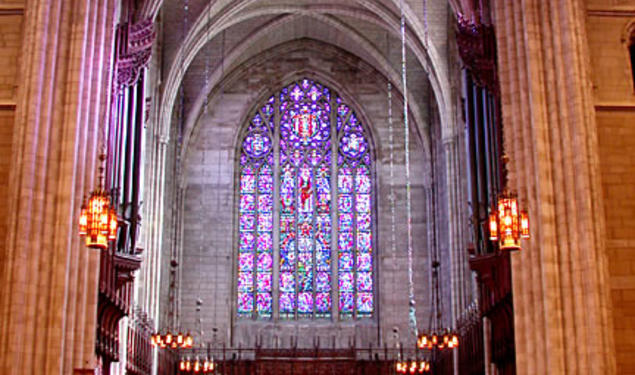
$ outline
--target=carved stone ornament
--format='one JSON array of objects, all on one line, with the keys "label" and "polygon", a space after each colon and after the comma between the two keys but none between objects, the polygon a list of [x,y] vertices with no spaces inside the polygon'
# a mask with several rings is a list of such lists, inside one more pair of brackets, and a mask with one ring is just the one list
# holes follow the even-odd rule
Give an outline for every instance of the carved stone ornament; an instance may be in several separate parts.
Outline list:
[{"label": "carved stone ornament", "polygon": [[124,24],[119,27],[118,38],[118,44],[116,70],[117,87],[121,89],[134,84],[137,80],[142,69],[146,67],[150,60],[152,50],[152,46],[156,36],[153,23],[151,19],[146,19],[134,24]]}]

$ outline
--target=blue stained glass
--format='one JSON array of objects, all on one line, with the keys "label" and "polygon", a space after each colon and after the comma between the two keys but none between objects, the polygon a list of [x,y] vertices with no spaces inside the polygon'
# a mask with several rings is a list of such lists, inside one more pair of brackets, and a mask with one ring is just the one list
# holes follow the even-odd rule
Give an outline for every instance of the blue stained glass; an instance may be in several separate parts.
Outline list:
[{"label": "blue stained glass", "polygon": [[254,212],[255,208],[255,198],[253,194],[242,194],[240,198],[240,211],[245,213],[250,212]]},{"label": "blue stained glass", "polygon": [[245,193],[255,192],[255,186],[256,182],[255,177],[256,176],[243,174],[241,177],[241,191]]},{"label": "blue stained glass", "polygon": [[340,251],[351,251],[353,248],[353,234],[350,232],[345,232],[343,233],[339,233],[338,240],[338,246]]},{"label": "blue stained glass", "polygon": [[331,306],[331,297],[329,293],[316,293],[316,300],[315,298],[316,310],[319,312],[326,313],[330,312]]},{"label": "blue stained glass", "polygon": [[238,293],[238,311],[239,315],[241,315],[247,313],[251,313],[253,310],[253,294],[251,293]]},{"label": "blue stained glass", "polygon": [[338,197],[339,202],[338,203],[338,207],[340,212],[351,212],[353,199],[351,195],[349,194],[343,194]]},{"label": "blue stained glass", "polygon": [[271,213],[260,213],[258,216],[258,231],[267,232],[272,231],[273,217]]},{"label": "blue stained glass", "polygon": [[370,177],[366,174],[360,174],[364,172],[364,170],[360,168],[359,167],[355,183],[356,184],[357,192],[360,193],[370,193],[371,191],[371,184]]},{"label": "blue stained glass", "polygon": [[316,252],[316,267],[318,271],[326,271],[330,270],[331,264],[331,259],[330,248],[325,248]]},{"label": "blue stained glass", "polygon": [[253,273],[251,272],[239,272],[238,275],[238,286],[237,286],[239,291],[252,291],[253,289]]},{"label": "blue stained glass", "polygon": [[272,251],[273,247],[273,243],[271,234],[264,232],[266,233],[261,233],[259,234],[257,244],[257,248],[258,252],[268,252]]},{"label": "blue stained glass", "polygon": [[362,213],[370,212],[370,195],[368,194],[358,194],[356,198],[356,211]]},{"label": "blue stained glass", "polygon": [[[372,238],[371,206],[372,202],[371,155],[367,136],[354,111],[335,94],[335,124],[331,120],[331,90],[307,78],[287,86],[258,107],[242,140],[239,161],[241,169],[239,205],[238,316],[245,317],[271,318],[273,309],[272,282],[273,261],[278,261],[280,266],[278,281],[279,293],[277,301],[281,318],[286,319],[297,317],[328,317],[333,306],[330,293],[332,289],[331,260],[333,256],[338,256],[338,305],[341,317],[371,316],[373,311]],[[279,212],[279,260],[274,259],[273,237],[272,239],[274,210]],[[331,168],[338,168],[335,173],[338,195],[331,195]],[[333,253],[331,235],[334,224],[338,232],[337,251]],[[337,205],[337,222],[332,222],[332,203]],[[274,142],[279,145],[278,157],[274,158]],[[274,180],[274,170],[280,169],[280,180]],[[279,194],[279,201],[273,201],[274,190]],[[280,115],[274,120],[273,116],[276,111]]]},{"label": "blue stained glass", "polygon": [[369,272],[358,272],[357,275],[357,290],[360,291],[372,291],[372,274]]},{"label": "blue stained glass", "polygon": [[340,312],[345,314],[348,313],[352,313],[353,311],[354,299],[354,293],[346,292],[342,292],[344,293],[340,293],[339,300],[339,306]]},{"label": "blue stained glass", "polygon": [[270,316],[272,309],[272,298],[271,293],[258,293],[256,303],[258,312],[260,316],[266,317]]},{"label": "blue stained glass", "polygon": [[297,277],[298,279],[298,289],[301,291],[312,291],[313,289],[313,273],[309,270],[306,271],[308,272],[304,272],[298,271]]},{"label": "blue stained glass", "polygon": [[268,213],[272,211],[272,196],[269,194],[263,194],[258,197],[258,210],[261,212],[266,212]]},{"label": "blue stained glass", "polygon": [[291,251],[280,250],[280,268],[282,271],[286,271],[293,270],[295,267],[295,252]]},{"label": "blue stained glass", "polygon": [[273,259],[271,254],[269,253],[260,253],[259,255],[258,253],[257,264],[257,270],[260,272],[271,272],[273,263]]},{"label": "blue stained glass", "polygon": [[301,237],[299,240],[298,251],[301,252],[312,252],[313,242],[311,238]]},{"label": "blue stained glass", "polygon": [[301,271],[310,270],[312,266],[312,253],[304,253],[300,252],[298,256],[298,267],[299,271]]},{"label": "blue stained glass", "polygon": [[348,158],[356,159],[363,155],[366,151],[367,147],[366,142],[362,135],[357,133],[351,133],[345,135],[340,141],[340,148],[341,152],[345,154]]},{"label": "blue stained glass", "polygon": [[295,229],[294,218],[293,216],[289,215],[281,215],[280,232],[283,233],[289,233],[289,232],[293,233]]},{"label": "blue stained glass", "polygon": [[317,211],[319,213],[329,213],[330,209],[329,210],[330,202],[330,194],[318,194]]},{"label": "blue stained glass", "polygon": [[295,310],[295,294],[293,293],[280,293],[279,302],[279,308],[282,313],[293,313]]},{"label": "blue stained glass", "polygon": [[365,252],[370,252],[371,250],[371,233],[369,232],[358,232],[357,237],[357,243],[358,251]]},{"label": "blue stained glass", "polygon": [[371,271],[372,269],[372,261],[371,254],[369,253],[358,253],[357,256],[357,271]]},{"label": "blue stained glass", "polygon": [[293,273],[289,272],[282,272],[280,275],[280,291],[283,292],[293,292],[295,289],[295,276]]},{"label": "blue stained glass", "polygon": [[339,288],[341,292],[352,292],[354,291],[353,274],[352,272],[340,272],[339,275]]},{"label": "blue stained glass", "polygon": [[253,249],[255,242],[255,237],[253,233],[251,232],[241,232],[240,235],[240,252],[249,252],[253,251]]},{"label": "blue stained glass", "polygon": [[272,146],[271,138],[267,135],[259,132],[252,132],[246,136],[243,143],[243,147],[246,153],[250,156],[255,158],[259,158],[265,155],[271,150]]},{"label": "blue stained glass", "polygon": [[293,195],[291,194],[281,194],[280,198],[281,202],[281,214],[287,214],[292,215],[294,212]]},{"label": "blue stained glass", "polygon": [[326,178],[320,178],[316,180],[317,189],[318,193],[330,198],[330,181]]},{"label": "blue stained glass", "polygon": [[357,310],[358,314],[363,314],[368,315],[373,312],[373,298],[372,293],[358,293],[357,298]]},{"label": "blue stained glass", "polygon": [[353,227],[353,214],[351,213],[341,213],[339,217],[339,225],[340,231],[345,232],[347,232],[352,231]]},{"label": "blue stained glass", "polygon": [[324,234],[330,234],[331,230],[331,216],[327,214],[322,214],[317,217],[316,226],[316,232]]},{"label": "blue stained glass", "polygon": [[313,307],[313,297],[312,293],[304,292],[298,294],[298,312],[301,313],[312,313]]},{"label": "blue stained glass", "polygon": [[338,188],[340,193],[351,193],[353,189],[353,179],[350,168],[342,168],[338,177]]},{"label": "blue stained glass", "polygon": [[270,292],[272,289],[272,274],[270,273],[258,273],[257,276],[257,290],[260,292]]},{"label": "blue stained glass", "polygon": [[251,253],[243,253],[239,254],[239,271],[244,272],[248,271],[249,272],[253,271],[254,261],[254,255]]},{"label": "blue stained glass", "polygon": [[359,213],[357,219],[357,227],[359,231],[366,231],[370,230],[370,214],[366,213]]},{"label": "blue stained glass", "polygon": [[330,274],[327,272],[318,272],[316,275],[316,290],[318,291],[325,292],[330,291],[330,287],[331,283]]},{"label": "blue stained glass", "polygon": [[240,218],[240,230],[243,231],[250,231],[254,229],[255,223],[255,215],[251,214],[242,214]]},{"label": "blue stained glass", "polygon": [[337,109],[338,115],[341,117],[345,117],[347,114],[349,110],[349,108],[347,105],[341,104],[340,104]]},{"label": "blue stained glass", "polygon": [[353,269],[353,257],[351,252],[340,252],[339,255],[339,266],[340,270],[345,271],[349,271]]}]

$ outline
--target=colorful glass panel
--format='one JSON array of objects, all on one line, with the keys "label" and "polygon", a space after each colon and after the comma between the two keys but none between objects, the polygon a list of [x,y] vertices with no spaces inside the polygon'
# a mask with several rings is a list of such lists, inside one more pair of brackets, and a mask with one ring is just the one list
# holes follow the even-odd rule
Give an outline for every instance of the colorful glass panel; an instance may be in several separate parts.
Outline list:
[{"label": "colorful glass panel", "polygon": [[[276,307],[282,319],[309,318],[329,318],[332,311],[331,291],[335,291],[341,318],[367,317],[373,314],[372,190],[370,144],[365,130],[355,112],[327,88],[316,82],[305,79],[287,86],[266,101],[254,114],[241,141],[238,220],[239,237],[238,272],[238,315],[244,317],[271,318]],[[278,232],[278,259],[274,259],[274,227]],[[273,263],[278,262],[278,271],[274,285]],[[279,292],[277,302],[272,299],[274,288]],[[273,181],[274,170],[279,170],[279,179]],[[333,268],[332,256],[337,256],[337,268]],[[333,225],[337,228],[337,238],[332,237]],[[279,222],[274,223],[274,213]]]}]

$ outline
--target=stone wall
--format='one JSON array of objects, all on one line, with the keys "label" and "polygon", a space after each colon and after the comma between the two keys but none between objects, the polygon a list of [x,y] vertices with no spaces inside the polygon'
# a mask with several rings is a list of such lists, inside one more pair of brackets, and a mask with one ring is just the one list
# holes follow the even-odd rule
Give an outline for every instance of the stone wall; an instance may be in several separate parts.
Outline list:
[{"label": "stone wall", "polygon": [[[180,270],[181,326],[197,328],[196,298],[204,300],[200,317],[205,341],[211,341],[213,327],[218,330],[217,341],[252,347],[257,336],[263,335],[263,345],[274,346],[273,335],[280,337],[279,345],[288,346],[292,336],[299,337],[299,346],[312,346],[314,337],[319,337],[323,345],[347,346],[352,339],[362,346],[381,343],[395,345],[394,328],[398,329],[399,340],[408,340],[407,264],[405,234],[405,205],[403,129],[399,114],[403,106],[397,89],[393,88],[393,117],[395,132],[396,253],[392,254],[390,245],[389,158],[386,79],[356,58],[338,49],[315,42],[297,41],[259,57],[258,62],[247,64],[229,74],[229,78],[211,96],[207,114],[203,113],[197,123],[184,160],[184,212],[182,261]],[[369,322],[320,323],[316,322],[237,322],[233,315],[236,251],[235,163],[238,134],[253,108],[265,93],[275,92],[293,77],[300,78],[303,74],[322,82],[350,101],[369,127],[375,143],[378,209],[376,213],[378,250],[375,255],[378,268],[376,290],[376,318]],[[429,120],[426,113],[425,122],[412,121],[411,145],[413,214],[416,294],[420,327],[427,325],[429,300],[428,223],[426,192],[430,187],[429,161],[419,134],[426,133]],[[443,238],[445,227],[439,227],[439,234]],[[428,92],[428,87],[417,87],[419,91]],[[427,97],[421,97],[421,104],[427,104]],[[450,289],[448,284],[444,291],[449,295]]]},{"label": "stone wall", "polygon": [[587,5],[587,29],[598,134],[602,187],[605,209],[606,235],[606,252],[608,259],[616,348],[617,374],[635,374],[635,321],[635,157],[633,153],[635,146],[635,93],[628,49],[628,43],[631,36],[629,30],[635,33],[635,5],[627,2],[608,2],[588,0]]}]

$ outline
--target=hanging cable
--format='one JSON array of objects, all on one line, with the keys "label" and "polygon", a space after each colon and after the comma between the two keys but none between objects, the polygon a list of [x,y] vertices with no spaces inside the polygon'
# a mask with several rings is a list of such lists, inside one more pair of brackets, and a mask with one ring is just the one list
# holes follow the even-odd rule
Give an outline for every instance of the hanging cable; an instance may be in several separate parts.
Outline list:
[{"label": "hanging cable", "polygon": [[406,57],[405,18],[403,4],[403,0],[400,0],[401,20],[400,18],[401,44],[401,59],[403,94],[403,111],[405,151],[406,195],[407,233],[408,274],[409,291],[409,319],[410,327],[416,340],[418,334],[416,316],[416,304],[414,292],[413,259],[412,226],[411,194],[410,173],[410,165],[408,109],[407,81],[406,62]]}]

